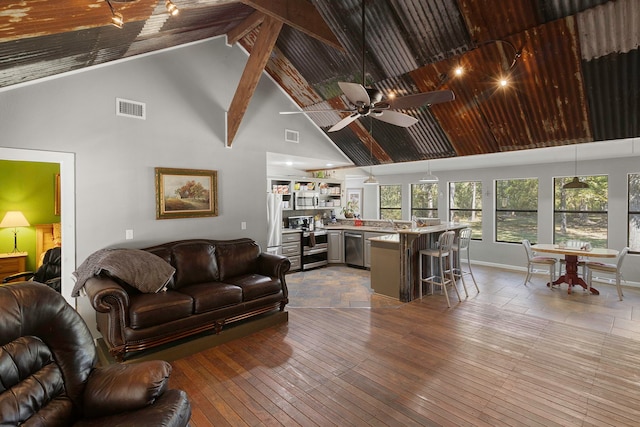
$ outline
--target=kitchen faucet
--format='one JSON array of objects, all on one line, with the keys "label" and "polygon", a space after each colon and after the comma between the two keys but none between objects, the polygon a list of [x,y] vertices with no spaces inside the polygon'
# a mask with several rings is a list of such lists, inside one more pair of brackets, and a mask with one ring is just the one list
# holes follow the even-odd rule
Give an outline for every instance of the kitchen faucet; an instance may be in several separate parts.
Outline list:
[{"label": "kitchen faucet", "polygon": [[393,219],[388,219],[389,222],[394,230],[397,228],[395,223]]}]

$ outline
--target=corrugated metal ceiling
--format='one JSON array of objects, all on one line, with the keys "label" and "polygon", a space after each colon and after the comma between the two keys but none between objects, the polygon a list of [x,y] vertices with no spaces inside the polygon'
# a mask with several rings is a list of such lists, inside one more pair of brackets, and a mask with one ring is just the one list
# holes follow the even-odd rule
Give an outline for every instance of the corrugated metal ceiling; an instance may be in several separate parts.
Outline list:
[{"label": "corrugated metal ceiling", "polygon": [[[640,81],[637,76],[640,70],[640,0],[366,0],[365,62],[366,84],[388,93],[404,95],[444,88],[455,92],[456,101],[405,111],[419,120],[417,124],[405,129],[374,120],[371,135],[371,118],[360,119],[340,131],[327,134],[356,165],[401,162],[517,150],[640,136]],[[123,30],[109,26],[110,10],[103,0],[70,0],[63,3],[53,0],[35,0],[25,4],[3,2],[0,6],[0,88],[32,80],[227,33],[255,12],[252,7],[230,0],[173,0],[181,10],[179,17],[169,17],[161,0],[141,0],[113,5],[126,16]],[[344,48],[343,52],[285,25],[266,69],[303,109],[345,108],[338,81],[362,82],[362,39],[361,0],[311,0]],[[308,115],[325,131],[342,118],[338,112]],[[505,88],[497,88],[493,79],[506,72],[513,83]],[[250,52],[258,28],[240,41]],[[460,78],[451,75],[456,65],[465,65],[466,73]],[[521,54],[515,66],[511,66],[516,50]]]}]

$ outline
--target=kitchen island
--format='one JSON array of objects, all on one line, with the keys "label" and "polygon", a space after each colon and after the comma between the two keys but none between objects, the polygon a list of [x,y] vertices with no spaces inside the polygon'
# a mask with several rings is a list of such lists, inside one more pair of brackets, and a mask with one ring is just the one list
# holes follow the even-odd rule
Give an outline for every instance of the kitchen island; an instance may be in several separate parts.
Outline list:
[{"label": "kitchen island", "polygon": [[377,293],[397,298],[404,303],[417,298],[419,285],[418,274],[419,250],[434,247],[441,233],[450,230],[456,231],[469,226],[466,223],[447,222],[438,225],[398,230],[396,235],[371,238],[371,287]]}]

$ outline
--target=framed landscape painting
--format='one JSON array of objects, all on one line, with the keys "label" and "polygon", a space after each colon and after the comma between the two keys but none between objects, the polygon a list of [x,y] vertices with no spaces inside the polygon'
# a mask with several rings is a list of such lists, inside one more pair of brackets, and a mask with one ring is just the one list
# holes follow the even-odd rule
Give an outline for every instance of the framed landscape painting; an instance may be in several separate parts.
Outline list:
[{"label": "framed landscape painting", "polygon": [[182,169],[168,168],[155,168],[156,196],[156,219],[186,218],[201,217],[218,216],[217,195],[217,171],[211,170]]}]

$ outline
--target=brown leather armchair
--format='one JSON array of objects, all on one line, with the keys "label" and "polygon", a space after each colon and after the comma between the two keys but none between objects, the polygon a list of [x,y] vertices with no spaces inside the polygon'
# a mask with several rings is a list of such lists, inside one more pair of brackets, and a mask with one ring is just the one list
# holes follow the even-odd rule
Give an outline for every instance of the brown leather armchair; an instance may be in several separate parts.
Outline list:
[{"label": "brown leather armchair", "polygon": [[34,282],[20,282],[0,286],[0,425],[49,426],[122,426],[126,425],[187,426],[191,415],[191,407],[185,391],[168,389],[168,380],[172,366],[164,361],[151,361],[128,365],[118,364],[96,368],[96,351],[91,334],[80,315],[57,292],[45,285]]}]

